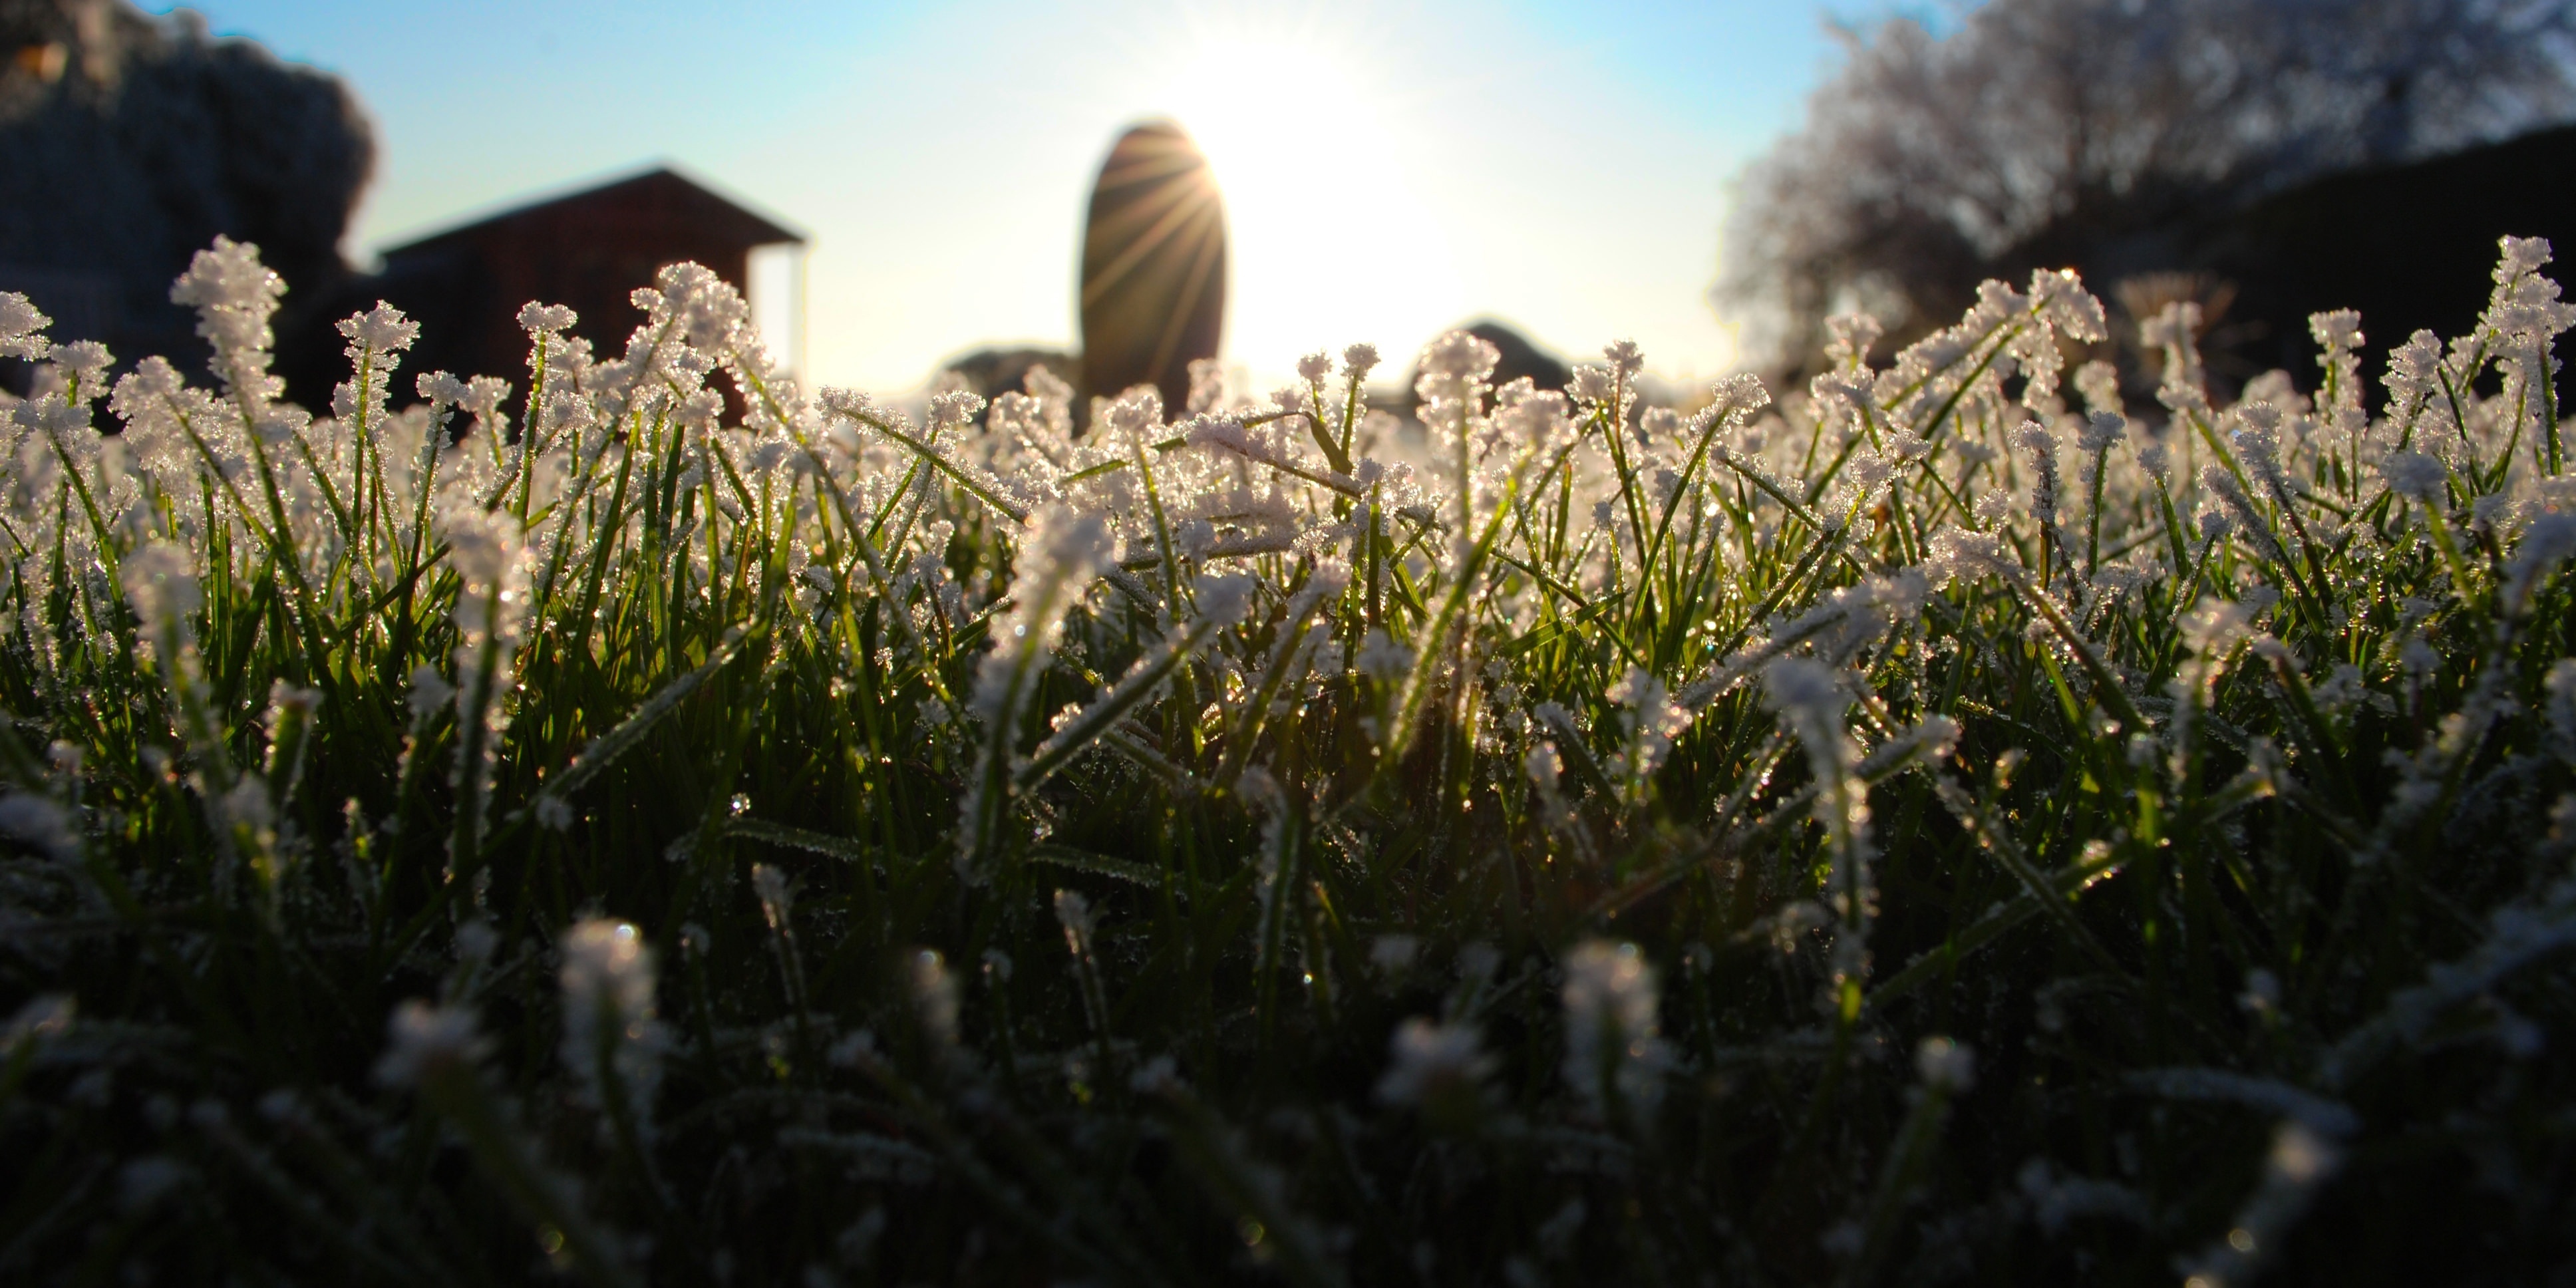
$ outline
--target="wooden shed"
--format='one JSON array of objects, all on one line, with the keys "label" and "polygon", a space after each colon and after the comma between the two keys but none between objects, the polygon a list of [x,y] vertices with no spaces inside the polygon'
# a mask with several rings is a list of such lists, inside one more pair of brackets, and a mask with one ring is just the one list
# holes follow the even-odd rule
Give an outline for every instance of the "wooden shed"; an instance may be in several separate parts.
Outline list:
[{"label": "wooden shed", "polygon": [[622,353],[626,337],[644,318],[628,297],[663,265],[683,260],[701,263],[738,288],[749,289],[751,251],[766,246],[805,244],[804,235],[664,166],[641,174],[497,213],[384,251],[382,273],[366,286],[422,322],[421,341],[405,368],[497,375],[523,382],[528,343],[514,316],[530,300],[568,305],[580,315],[575,333],[589,339],[603,359]]}]

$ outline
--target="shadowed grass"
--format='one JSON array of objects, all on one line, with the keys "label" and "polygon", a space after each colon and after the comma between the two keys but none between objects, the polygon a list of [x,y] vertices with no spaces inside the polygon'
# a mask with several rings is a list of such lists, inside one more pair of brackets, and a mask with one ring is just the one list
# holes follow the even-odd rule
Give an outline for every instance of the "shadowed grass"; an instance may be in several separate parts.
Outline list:
[{"label": "shadowed grass", "polygon": [[[1114,403],[1078,441],[1051,381],[994,404],[943,394],[922,423],[853,394],[809,400],[761,352],[732,290],[690,265],[664,271],[627,353],[598,359],[541,309],[520,421],[492,385],[424,378],[425,407],[389,410],[406,324],[386,309],[351,321],[354,380],[323,422],[266,401],[263,339],[227,331],[237,387],[201,392],[147,363],[106,402],[82,354],[60,349],[10,421],[0,892],[0,1275],[15,1280],[742,1282],[2126,1282],[2383,1275],[2394,1265],[2527,1276],[2570,1259],[2576,916],[2576,604],[2559,566],[2576,541],[2547,352],[2570,321],[2530,244],[2510,243],[2486,323],[2449,353],[2421,339],[2376,417],[2332,317],[2321,389],[2213,407],[2176,311],[2160,414],[2062,402],[2061,351],[2101,338],[2100,309],[2069,276],[2043,274],[1881,366],[1847,322],[1830,373],[1780,405],[1739,379],[1698,408],[1640,408],[1627,345],[1558,393],[1488,385],[1492,351],[1453,335],[1424,355],[1427,449],[1408,464],[1360,416],[1371,350],[1279,405]],[[223,243],[194,272],[205,297],[262,319],[256,260]],[[638,935],[592,996],[611,922]]]}]

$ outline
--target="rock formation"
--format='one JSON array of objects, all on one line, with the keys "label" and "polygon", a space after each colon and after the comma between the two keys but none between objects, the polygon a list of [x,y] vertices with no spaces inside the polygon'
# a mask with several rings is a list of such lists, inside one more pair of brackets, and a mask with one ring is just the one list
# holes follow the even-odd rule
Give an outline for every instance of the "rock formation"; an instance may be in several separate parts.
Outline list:
[{"label": "rock formation", "polygon": [[1178,125],[1157,121],[1135,126],[1119,139],[1103,165],[1089,204],[1081,266],[1082,394],[1110,398],[1139,383],[1157,387],[1167,409],[1185,405],[1189,363],[1218,353],[1227,279],[1226,231],[1221,199],[1208,163]]},{"label": "rock formation", "polygon": [[[156,19],[123,0],[0,0],[0,172],[10,178],[0,202],[0,289],[22,290],[57,319],[57,337],[103,339],[125,363],[159,352],[184,363],[205,353],[189,312],[169,302],[170,283],[218,233],[255,244],[291,287],[278,327],[283,337],[316,328],[309,314],[348,272],[339,245],[374,164],[375,146],[358,103],[343,83],[328,74],[283,63],[250,40],[212,38],[200,17],[186,10]],[[328,397],[328,384],[318,389],[290,388],[289,395],[312,404]]]}]

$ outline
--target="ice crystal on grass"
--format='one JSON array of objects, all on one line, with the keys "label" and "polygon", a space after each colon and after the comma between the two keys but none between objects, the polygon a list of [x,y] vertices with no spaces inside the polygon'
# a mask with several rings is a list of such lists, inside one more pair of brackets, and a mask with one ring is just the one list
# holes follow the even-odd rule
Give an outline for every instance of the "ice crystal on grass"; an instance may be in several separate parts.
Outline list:
[{"label": "ice crystal on grass", "polygon": [[658,1089],[664,1037],[657,1016],[653,954],[633,923],[595,918],[574,925],[563,940],[559,979],[563,1009],[562,1060],[575,1076],[589,1102],[615,1114],[630,1114],[647,1121]]},{"label": "ice crystal on grass", "polygon": [[[2149,310],[2138,331],[2159,397],[2124,400],[2106,312],[2066,274],[1984,285],[1965,314],[1885,356],[1876,321],[1840,319],[1816,378],[1778,403],[1749,375],[1674,391],[1624,342],[1546,391],[1465,332],[1426,347],[1407,426],[1367,345],[1300,361],[1295,385],[1256,401],[1200,365],[1185,410],[1133,391],[1078,411],[1069,381],[1032,369],[1015,392],[807,396],[753,332],[738,290],[693,265],[656,273],[630,336],[594,354],[563,308],[531,302],[523,371],[410,371],[427,330],[382,304],[342,320],[349,371],[319,420],[282,405],[267,364],[277,285],[249,247],[223,243],[182,281],[222,359],[211,388],[148,356],[130,370],[0,294],[0,351],[34,363],[0,423],[0,957],[28,995],[83,999],[80,1023],[12,1022],[0,1077],[0,1140],[46,1196],[27,1264],[96,1265],[112,1254],[252,1279],[514,1280],[527,1237],[591,1280],[959,1275],[1184,1283],[1275,1270],[1292,1281],[1806,1278],[1826,1263],[1850,1280],[2334,1273],[2337,1247],[2289,1237],[2319,1200],[2510,1244],[2521,1207],[2445,1198],[2471,1171],[2508,1190],[2567,1169],[2566,1142],[2522,1129],[2570,1098],[2552,968],[2576,945],[2567,875],[2576,803],[2570,577],[2576,530],[2552,347],[2569,321],[2537,245],[2509,243],[2473,333],[2408,339],[2374,388],[2355,316],[2318,314],[2315,380],[2203,363],[2196,305]],[[231,1226],[280,1221],[339,1232],[289,1264]],[[849,1243],[780,1214],[862,1210],[889,1233]],[[115,1177],[170,1231],[137,1244]],[[2327,1187],[2336,1155],[2372,1160],[2373,1184]],[[333,1051],[381,1055],[378,1085]]]},{"label": "ice crystal on grass", "polygon": [[197,252],[188,271],[172,286],[171,301],[197,308],[200,317],[196,332],[214,348],[213,366],[244,416],[255,420],[284,386],[268,372],[274,335],[269,322],[285,290],[284,279],[261,263],[257,247],[218,236],[210,249]]},{"label": "ice crystal on grass", "polygon": [[2279,1128],[2255,1192],[2238,1211],[2223,1237],[2198,1255],[2177,1261],[2187,1288],[2226,1288],[2251,1282],[2277,1250],[2277,1244],[2309,1204],[2314,1190],[2339,1167],[2341,1153],[2329,1142],[2297,1123],[2283,1123]]},{"label": "ice crystal on grass", "polygon": [[1390,1040],[1391,1064],[1375,1087],[1376,1097],[1389,1104],[1433,1107],[1471,1105],[1482,1095],[1481,1085],[1495,1070],[1495,1060],[1483,1050],[1481,1033],[1471,1024],[1442,1024],[1418,1016],[1400,1022]]},{"label": "ice crystal on grass", "polygon": [[1563,1068],[1566,1081],[1598,1113],[1617,1119],[1631,1119],[1641,1125],[1652,1117],[1661,1097],[1668,1054],[1660,1035],[1655,971],[1635,944],[1590,940],[1577,945],[1565,956],[1562,997],[1566,1048]]},{"label": "ice crystal on grass", "polygon": [[2407,450],[2390,453],[2378,466],[2392,493],[2423,504],[2434,504],[2442,501],[2449,472],[2439,459],[2423,452]]},{"label": "ice crystal on grass", "polygon": [[2506,567],[2502,596],[2507,614],[2517,617],[2527,610],[2533,587],[2576,553],[2576,512],[2553,512],[2539,517],[2528,526]]},{"label": "ice crystal on grass", "polygon": [[44,333],[54,321],[42,312],[23,294],[16,292],[0,292],[0,355],[38,362],[49,355],[52,345]]},{"label": "ice crystal on grass", "polygon": [[1925,1085],[1949,1094],[1957,1094],[1969,1090],[1974,1085],[1974,1057],[1969,1049],[1946,1037],[1926,1037],[1918,1046],[1916,1053],[1917,1075]]},{"label": "ice crystal on grass", "polygon": [[375,1067],[375,1077],[387,1086],[409,1087],[442,1070],[472,1066],[490,1053],[491,1043],[479,1033],[479,1019],[470,1007],[441,1006],[414,999],[397,1005],[388,1022],[389,1047]]},{"label": "ice crystal on grass", "polygon": [[78,841],[62,808],[51,799],[22,792],[0,795],[0,834],[23,843],[60,862],[69,862],[78,856]]}]

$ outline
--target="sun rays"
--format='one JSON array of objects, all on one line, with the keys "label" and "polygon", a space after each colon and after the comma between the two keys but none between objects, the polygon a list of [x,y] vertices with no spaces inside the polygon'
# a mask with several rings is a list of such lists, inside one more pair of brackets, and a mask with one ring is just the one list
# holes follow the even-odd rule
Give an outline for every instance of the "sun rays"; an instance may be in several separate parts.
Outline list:
[{"label": "sun rays", "polygon": [[1141,43],[1129,52],[1152,88],[1137,96],[1145,112],[1177,123],[1204,154],[1223,204],[1230,276],[1223,352],[1275,365],[1361,329],[1377,342],[1406,347],[1452,319],[1457,281],[1436,222],[1415,192],[1410,153],[1428,144],[1402,71],[1373,59],[1370,32],[1309,15],[1286,17],[1228,9],[1193,13],[1164,38]]}]

